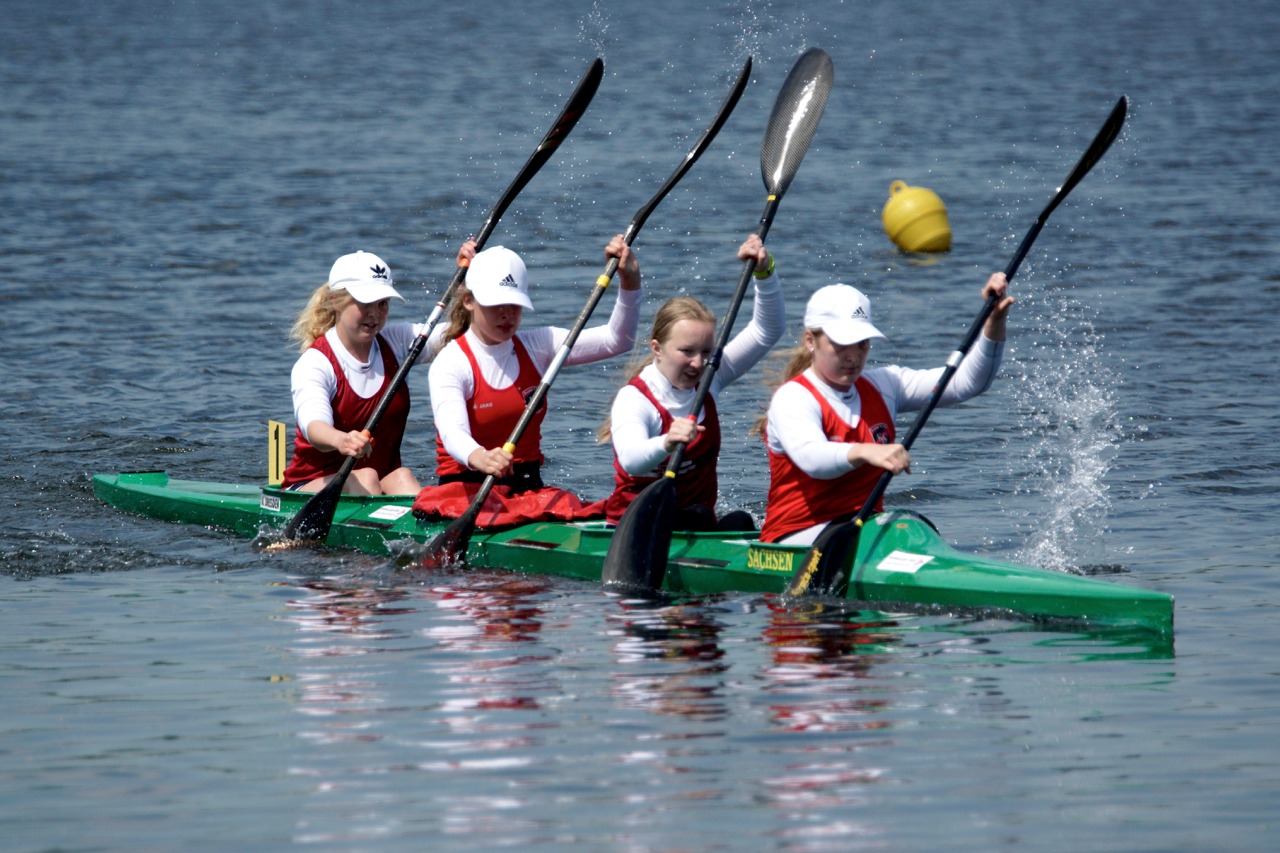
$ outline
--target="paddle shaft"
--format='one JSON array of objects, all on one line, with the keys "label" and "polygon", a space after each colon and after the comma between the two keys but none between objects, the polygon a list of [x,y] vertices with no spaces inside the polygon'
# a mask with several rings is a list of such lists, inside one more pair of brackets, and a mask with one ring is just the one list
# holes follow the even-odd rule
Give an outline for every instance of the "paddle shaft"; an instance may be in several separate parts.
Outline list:
[{"label": "paddle shaft", "polygon": [[[479,232],[474,239],[478,249],[483,247],[503,214],[520,192],[551,157],[578,122],[593,98],[603,76],[603,61],[597,57],[591,63],[555,122],[511,183],[491,209]],[[321,540],[327,537],[338,498],[357,462],[356,457],[346,457],[335,476],[304,506],[285,528],[285,538]],[[465,278],[469,262],[459,264],[444,295],[436,304],[428,318],[423,332],[415,338],[363,429],[366,434],[371,435],[428,342],[431,335]]]},{"label": "paddle shaft", "polygon": [[[718,331],[713,350],[700,378],[688,417],[695,423],[708,396],[740,307],[753,276],[756,259],[748,259],[745,264],[732,299]],[[780,196],[769,194],[756,234],[764,242],[780,203]],[[668,478],[675,478],[687,445],[681,441],[672,451],[664,475]]]}]

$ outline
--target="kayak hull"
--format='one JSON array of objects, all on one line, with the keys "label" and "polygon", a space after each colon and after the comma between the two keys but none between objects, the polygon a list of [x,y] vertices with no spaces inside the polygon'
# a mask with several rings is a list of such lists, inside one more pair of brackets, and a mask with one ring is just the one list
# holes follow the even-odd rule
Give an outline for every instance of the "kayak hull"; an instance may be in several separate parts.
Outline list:
[{"label": "kayak hull", "polygon": [[[946,543],[928,520],[912,511],[889,511],[871,517],[860,536],[847,594],[849,600],[887,605],[1004,611],[1024,617],[1072,621],[1087,627],[1135,628],[1172,638],[1173,597],[1122,583],[1031,567],[958,551]],[[300,510],[311,495],[258,485],[173,480],[163,471],[96,475],[93,482],[95,495],[106,503],[135,514],[165,521],[225,529],[246,537],[272,536]],[[663,585],[670,593],[700,595],[734,592],[781,594],[807,548],[759,543],[752,533],[674,533]],[[500,530],[476,529],[469,542],[466,564],[599,581],[614,529],[601,521],[580,522],[536,522]],[[382,555],[429,542],[448,524],[444,521],[420,522],[411,511],[413,496],[341,497],[325,545]]]}]

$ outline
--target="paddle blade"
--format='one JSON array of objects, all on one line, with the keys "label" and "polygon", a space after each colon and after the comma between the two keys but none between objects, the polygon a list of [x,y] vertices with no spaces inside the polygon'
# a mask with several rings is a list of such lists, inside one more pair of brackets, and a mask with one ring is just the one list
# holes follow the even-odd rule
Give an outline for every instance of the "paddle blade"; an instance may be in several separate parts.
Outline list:
[{"label": "paddle blade", "polygon": [[319,542],[327,538],[332,522],[346,479],[341,473],[307,501],[302,508],[290,521],[284,529],[284,537],[289,540]]},{"label": "paddle blade", "polygon": [[806,153],[821,118],[834,81],[833,65],[829,55],[819,48],[810,48],[797,60],[780,90],[768,123],[761,153],[761,168],[765,185],[770,195],[780,196],[785,193]]},{"label": "paddle blade", "polygon": [[478,514],[478,507],[473,503],[462,516],[452,522],[428,544],[426,554],[420,563],[427,569],[438,569],[465,565],[466,554]]},{"label": "paddle blade", "polygon": [[1126,96],[1121,96],[1089,147],[1058,189],[1049,205],[1041,215],[1041,220],[1046,219],[1053,210],[1100,160],[1121,132],[1127,113],[1128,100]]},{"label": "paddle blade", "polygon": [[644,489],[627,508],[613,534],[602,572],[604,590],[630,597],[652,597],[663,583],[672,536],[675,513],[676,491],[674,478],[664,476]]},{"label": "paddle blade", "polygon": [[830,523],[819,535],[806,554],[802,563],[795,569],[784,595],[793,599],[808,595],[831,595],[842,597],[846,594],[862,526],[856,522]]},{"label": "paddle blade", "polygon": [[476,238],[477,244],[482,246],[499,219],[520,192],[551,157],[577,124],[594,97],[602,79],[604,69],[603,60],[597,57],[590,64],[556,120],[518,174],[494,206]]},{"label": "paddle blade", "polygon": [[677,168],[653,197],[637,211],[624,235],[624,239],[630,245],[652,212],[710,146],[733,111],[749,82],[753,59],[748,56],[738,77],[713,121],[696,144],[688,153]]}]

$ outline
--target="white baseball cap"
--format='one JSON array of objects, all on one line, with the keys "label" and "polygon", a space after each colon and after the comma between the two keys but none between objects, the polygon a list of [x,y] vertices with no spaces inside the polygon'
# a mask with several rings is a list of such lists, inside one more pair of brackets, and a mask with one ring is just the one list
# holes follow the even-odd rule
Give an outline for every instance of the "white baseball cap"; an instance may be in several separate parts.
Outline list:
[{"label": "white baseball cap", "polygon": [[471,260],[465,282],[474,299],[482,306],[489,307],[500,305],[518,305],[533,311],[533,306],[528,294],[527,270],[524,263],[514,251],[501,246],[496,246],[481,251]]},{"label": "white baseball cap", "polygon": [[835,284],[822,287],[813,294],[807,305],[804,317],[804,324],[806,329],[823,331],[835,344],[843,346],[854,344],[872,338],[886,339],[884,335],[872,324],[870,304],[867,296],[851,286],[843,284]]},{"label": "white baseball cap", "polygon": [[358,303],[369,304],[392,298],[406,301],[393,287],[393,276],[387,264],[374,254],[362,251],[341,256],[331,268],[328,284],[331,291],[346,290]]}]

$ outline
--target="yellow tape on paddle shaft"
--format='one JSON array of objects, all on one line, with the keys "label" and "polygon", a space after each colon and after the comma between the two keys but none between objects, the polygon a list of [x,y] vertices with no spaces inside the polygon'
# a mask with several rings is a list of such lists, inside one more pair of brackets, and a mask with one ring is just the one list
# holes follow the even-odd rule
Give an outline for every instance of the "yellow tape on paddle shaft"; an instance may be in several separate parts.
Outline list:
[{"label": "yellow tape on paddle shaft", "polygon": [[274,486],[281,485],[283,478],[283,472],[285,468],[286,432],[286,425],[280,421],[268,420],[268,484]]}]

